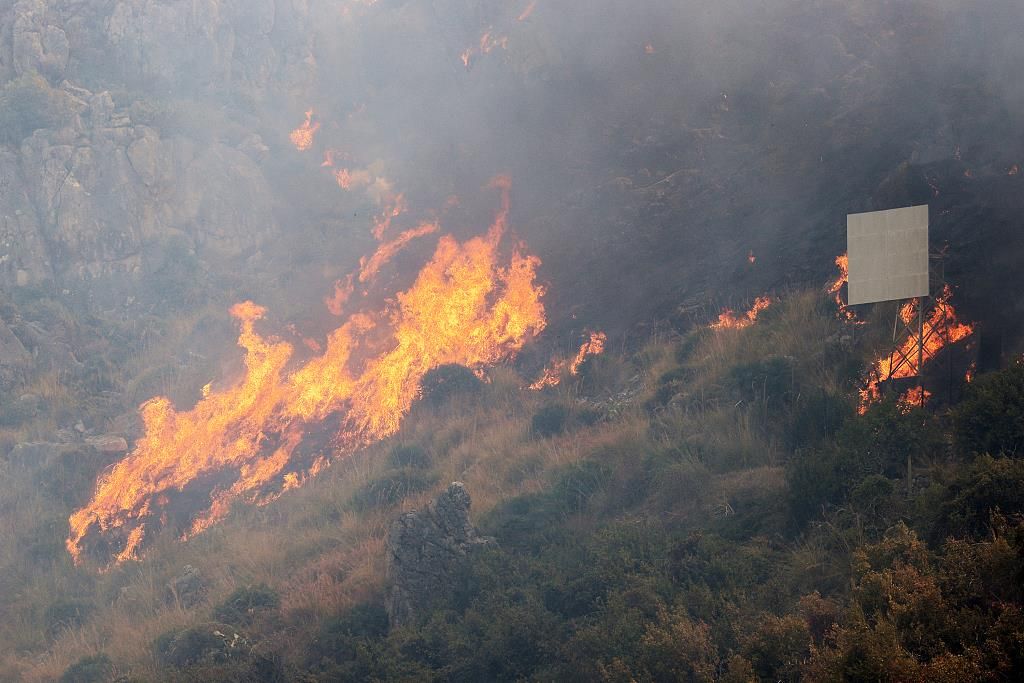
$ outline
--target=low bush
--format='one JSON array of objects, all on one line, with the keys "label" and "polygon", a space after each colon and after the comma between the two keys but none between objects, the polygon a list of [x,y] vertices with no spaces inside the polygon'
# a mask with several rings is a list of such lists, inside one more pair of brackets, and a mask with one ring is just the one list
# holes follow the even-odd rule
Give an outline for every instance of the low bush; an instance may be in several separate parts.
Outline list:
[{"label": "low bush", "polygon": [[440,366],[426,373],[421,382],[421,394],[423,403],[433,406],[440,406],[455,396],[460,395],[473,394],[480,391],[483,385],[479,378],[467,367],[455,364],[449,364]]},{"label": "low bush", "polygon": [[113,677],[115,670],[112,662],[108,656],[102,653],[95,655],[83,657],[66,669],[59,679],[59,683],[107,683]]},{"label": "low bush", "polygon": [[395,505],[407,496],[427,490],[436,485],[437,479],[435,475],[412,469],[406,469],[399,471],[391,472],[370,481],[355,492],[352,499],[352,506],[355,511],[362,512],[377,508],[387,508]]},{"label": "low bush", "polygon": [[26,73],[7,83],[0,92],[0,141],[15,146],[38,129],[51,128],[58,128],[66,124],[74,114],[66,95],[60,91],[51,87],[43,77],[35,73]]},{"label": "low bush", "polygon": [[556,435],[564,431],[569,413],[568,409],[563,405],[559,403],[550,403],[541,407],[533,416],[531,420],[531,428],[534,434],[540,437],[544,438]]},{"label": "low bush", "polygon": [[260,614],[276,610],[279,606],[280,600],[278,593],[267,586],[261,585],[237,588],[226,600],[214,608],[213,615],[216,620],[239,626],[249,626]]},{"label": "low bush", "polygon": [[391,449],[388,460],[389,465],[397,469],[407,468],[418,469],[428,469],[432,466],[432,461],[429,454],[423,447],[413,444],[398,444]]},{"label": "low bush", "polygon": [[44,618],[47,632],[50,637],[54,637],[64,630],[82,625],[89,617],[93,610],[93,606],[87,603],[73,600],[59,599],[45,609]]}]

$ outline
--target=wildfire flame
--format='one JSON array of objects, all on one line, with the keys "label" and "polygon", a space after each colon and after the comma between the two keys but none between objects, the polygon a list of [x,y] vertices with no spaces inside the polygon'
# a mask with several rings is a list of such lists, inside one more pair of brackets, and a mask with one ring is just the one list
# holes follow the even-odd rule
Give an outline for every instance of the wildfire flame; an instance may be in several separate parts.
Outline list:
[{"label": "wildfire flame", "polygon": [[299,127],[292,131],[289,137],[291,141],[298,151],[307,151],[312,147],[316,134],[320,127],[320,122],[313,122],[314,111],[311,109],[305,113],[305,121]]},{"label": "wildfire flame", "polygon": [[460,58],[464,66],[469,69],[472,63],[474,57],[488,54],[498,48],[507,49],[509,40],[508,36],[496,35],[493,28],[489,28],[483,32],[476,45],[468,48],[461,53]]},{"label": "wildfire flame", "polygon": [[529,386],[530,390],[538,390],[559,385],[563,374],[567,369],[570,376],[577,376],[582,363],[589,357],[599,355],[604,352],[607,341],[607,335],[603,332],[591,332],[587,341],[581,345],[576,355],[571,359],[562,359],[555,361],[552,365],[545,369],[540,379]]},{"label": "wildfire flame", "polygon": [[748,263],[752,265],[756,263],[757,258],[753,251],[751,250],[750,250],[747,257]]},{"label": "wildfire flame", "polygon": [[761,312],[768,308],[773,302],[772,298],[768,296],[763,296],[757,298],[749,311],[738,317],[732,309],[725,308],[716,321],[709,326],[713,329],[742,329],[752,326],[756,321]]},{"label": "wildfire flame", "polygon": [[528,5],[521,13],[518,17],[516,21],[522,22],[527,20],[532,14],[536,8],[537,0],[532,0]]},{"label": "wildfire flame", "polygon": [[921,386],[917,386],[908,390],[901,395],[897,402],[897,406],[900,411],[905,414],[916,408],[924,406],[932,397],[932,393]]},{"label": "wildfire flame", "polygon": [[[418,394],[422,376],[439,365],[455,363],[478,369],[512,356],[546,326],[542,288],[535,281],[539,259],[514,246],[505,258],[500,248],[509,224],[509,180],[501,177],[492,185],[501,191],[501,206],[488,232],[460,244],[452,235],[441,235],[432,257],[412,284],[379,309],[354,313],[327,337],[323,352],[295,368],[290,367],[294,349],[289,343],[262,336],[255,328],[267,310],[251,302],[238,303],[230,311],[241,327],[238,343],[245,351],[243,376],[224,389],[208,388],[193,409],[177,410],[166,397],[153,398],[140,408],[146,432],[129,455],[100,478],[90,502],[70,517],[70,533],[65,545],[77,564],[82,561],[85,547],[95,539],[108,544],[118,561],[137,558],[140,548],[156,529],[175,524],[185,538],[200,532],[224,516],[236,499],[263,505],[318,473],[335,457],[394,433]],[[296,453],[309,426],[330,424],[336,432],[330,453]],[[167,522],[176,499],[205,500],[209,505],[199,513],[188,512],[184,521]],[[349,296],[347,283],[338,288],[345,296]]]},{"label": "wildfire flame", "polygon": [[440,225],[436,222],[427,222],[403,232],[396,238],[379,246],[375,253],[369,257],[363,257],[360,262],[360,270],[358,278],[360,282],[364,283],[374,278],[381,268],[414,239],[435,233],[440,230]]},{"label": "wildfire flame", "polygon": [[[954,306],[949,303],[953,292],[947,285],[936,299],[934,307],[923,322],[923,339],[922,361],[925,365],[942,349],[949,345],[963,340],[974,332],[974,326],[958,320]],[[863,388],[860,392],[860,414],[866,412],[869,406],[882,398],[880,384],[891,379],[899,379],[921,375],[917,365],[919,337],[915,330],[899,347],[897,352],[879,359],[874,363]],[[899,312],[901,319],[911,327],[917,317],[920,301],[914,300],[903,305]]]},{"label": "wildfire flame", "polygon": [[839,271],[839,275],[828,285],[827,292],[832,295],[838,310],[837,314],[840,318],[849,322],[855,322],[857,318],[856,314],[843,302],[841,289],[848,281],[848,255],[844,253],[836,257],[835,264]]}]

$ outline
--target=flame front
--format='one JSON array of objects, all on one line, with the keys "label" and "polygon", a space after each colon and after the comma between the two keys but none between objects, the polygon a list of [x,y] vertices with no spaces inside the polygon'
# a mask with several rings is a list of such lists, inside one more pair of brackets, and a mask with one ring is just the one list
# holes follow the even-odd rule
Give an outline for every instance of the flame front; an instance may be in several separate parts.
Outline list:
[{"label": "flame front", "polygon": [[763,296],[757,298],[750,310],[738,317],[733,310],[728,308],[722,311],[716,322],[712,323],[710,327],[713,329],[741,329],[749,327],[755,323],[759,315],[773,303],[772,297],[767,296]]},{"label": "flame front", "polygon": [[[341,454],[394,433],[417,396],[422,377],[432,369],[449,362],[479,368],[508,358],[546,326],[542,289],[535,281],[539,259],[514,246],[505,258],[499,248],[508,226],[509,182],[503,177],[494,184],[501,192],[501,208],[488,233],[461,243],[449,234],[441,237],[430,261],[421,270],[412,286],[380,309],[353,314],[327,338],[324,352],[294,370],[289,367],[294,349],[289,343],[263,338],[254,328],[267,312],[252,302],[237,303],[230,311],[241,327],[238,343],[246,351],[243,377],[225,389],[207,388],[193,409],[179,412],[166,397],[153,398],[140,408],[146,431],[132,452],[99,480],[91,501],[71,516],[67,550],[80,563],[85,546],[96,539],[107,543],[118,561],[137,558],[139,549],[155,529],[164,526],[175,499],[207,496],[208,506],[198,513],[189,509],[182,536],[192,536],[224,516],[235,499],[264,504],[318,472],[327,463],[322,454],[295,458],[308,426],[336,418],[333,451]],[[351,294],[350,280],[336,287],[337,310]]]}]

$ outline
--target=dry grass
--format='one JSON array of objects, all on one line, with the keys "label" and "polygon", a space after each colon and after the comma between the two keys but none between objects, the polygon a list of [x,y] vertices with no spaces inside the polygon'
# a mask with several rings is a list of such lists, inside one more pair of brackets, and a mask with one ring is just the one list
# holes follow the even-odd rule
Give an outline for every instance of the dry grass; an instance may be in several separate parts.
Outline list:
[{"label": "dry grass", "polygon": [[[541,394],[520,389],[527,382],[508,367],[497,368],[482,393],[433,410],[418,405],[396,437],[339,461],[317,479],[264,508],[242,507],[213,529],[183,544],[167,532],[155,541],[142,561],[100,575],[62,565],[28,578],[15,612],[0,629],[5,645],[0,671],[16,670],[27,681],[50,681],[81,657],[105,651],[120,666],[147,680],[160,679],[151,644],[160,633],[211,619],[212,608],[238,587],[264,583],[280,591],[286,628],[273,636],[283,652],[298,653],[323,621],[363,601],[380,599],[386,587],[386,536],[391,523],[401,511],[423,506],[451,481],[464,480],[473,497],[473,514],[480,517],[512,498],[550,487],[553,473],[589,457],[613,454],[629,467],[646,453],[660,453],[676,464],[665,471],[660,503],[680,514],[695,514],[701,504],[755,487],[777,489],[781,485],[780,451],[760,427],[760,415],[709,398],[699,410],[669,409],[652,417],[643,407],[660,375],[677,367],[677,339],[653,339],[632,360],[609,354],[590,365],[587,378]],[[800,359],[817,383],[836,382],[833,371],[817,361],[824,339],[838,332],[840,324],[820,312],[819,294],[796,294],[778,304],[764,322],[747,330],[702,331],[686,364],[693,372],[690,396],[720,397],[725,376],[736,365],[765,357],[765,351]],[[394,507],[359,508],[352,503],[359,491],[394,468],[388,462],[389,449],[397,443],[421,446],[432,460],[433,488],[404,498]],[[554,400],[570,406],[580,397],[618,396],[626,386],[641,386],[608,420],[543,439],[531,435],[530,419],[541,405]],[[93,595],[96,609],[92,620],[48,643],[40,628],[39,607],[52,601],[55,593]],[[0,501],[17,506],[18,513],[0,515],[5,538],[19,533],[33,516],[45,514],[46,500],[32,490],[11,491],[12,481],[0,480]],[[187,563],[199,568],[209,588],[204,603],[187,610],[166,600],[166,586]],[[202,314],[177,322],[164,341],[148,350],[148,354],[168,353],[190,333]],[[59,402],[63,389],[58,377],[49,377],[38,387]],[[17,551],[5,547],[0,555],[5,567],[16,561]],[[20,440],[27,434],[19,430],[0,436]],[[693,505],[678,498],[691,495]]]}]

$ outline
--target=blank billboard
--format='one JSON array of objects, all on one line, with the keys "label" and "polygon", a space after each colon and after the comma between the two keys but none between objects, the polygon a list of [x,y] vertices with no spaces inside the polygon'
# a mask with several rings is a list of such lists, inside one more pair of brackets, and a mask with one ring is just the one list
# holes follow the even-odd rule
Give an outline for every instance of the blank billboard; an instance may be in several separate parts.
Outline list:
[{"label": "blank billboard", "polygon": [[929,296],[928,221],[928,205],[922,205],[883,211],[848,215],[848,260],[849,271],[848,303],[851,305]]}]

